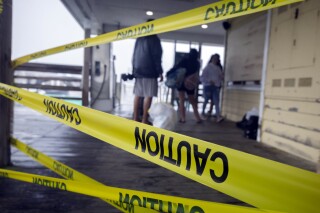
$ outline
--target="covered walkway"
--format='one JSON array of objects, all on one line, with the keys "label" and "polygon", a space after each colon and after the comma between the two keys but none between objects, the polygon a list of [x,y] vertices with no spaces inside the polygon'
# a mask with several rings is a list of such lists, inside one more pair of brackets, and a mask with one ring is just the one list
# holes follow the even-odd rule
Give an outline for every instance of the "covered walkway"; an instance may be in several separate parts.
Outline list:
[{"label": "covered walkway", "polygon": [[[83,133],[57,122],[17,103],[14,109],[14,136],[23,142],[51,157],[98,181],[110,186],[132,189],[163,194],[211,201],[239,205],[247,205],[242,202],[191,180],[153,164]],[[101,212],[118,212],[120,211],[99,199],[83,195],[47,188],[32,184],[1,178],[0,183],[0,209],[2,213],[29,212]],[[195,122],[190,114],[187,123],[177,125],[176,132],[249,153],[311,171],[316,171],[316,165],[304,160],[275,149],[242,137],[242,130],[235,128],[235,123],[227,121],[217,124],[210,119],[201,124]],[[12,160],[13,166],[8,169],[55,177],[59,177],[53,172],[47,169],[13,147],[12,152]],[[127,117],[131,114],[127,111],[116,110],[114,114]]]}]

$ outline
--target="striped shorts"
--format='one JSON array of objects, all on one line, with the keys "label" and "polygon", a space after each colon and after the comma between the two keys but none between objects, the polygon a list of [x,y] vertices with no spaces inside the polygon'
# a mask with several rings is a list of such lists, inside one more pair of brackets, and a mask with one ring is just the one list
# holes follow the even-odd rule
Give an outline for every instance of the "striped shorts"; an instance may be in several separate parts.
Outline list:
[{"label": "striped shorts", "polygon": [[157,97],[158,89],[158,82],[156,78],[136,78],[135,81],[133,93],[137,96],[140,97]]}]

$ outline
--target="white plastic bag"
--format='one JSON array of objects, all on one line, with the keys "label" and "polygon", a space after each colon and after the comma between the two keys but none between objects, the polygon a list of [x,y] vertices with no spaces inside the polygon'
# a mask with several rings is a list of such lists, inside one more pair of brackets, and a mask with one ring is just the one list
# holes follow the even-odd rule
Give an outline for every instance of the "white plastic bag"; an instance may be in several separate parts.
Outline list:
[{"label": "white plastic bag", "polygon": [[164,129],[170,130],[174,130],[178,120],[177,113],[172,106],[166,103],[161,102],[152,104],[149,110],[149,114],[153,124],[153,126],[158,127]]},{"label": "white plastic bag", "polygon": [[259,110],[257,108],[253,107],[251,110],[246,113],[246,119],[249,120],[251,116],[259,116]]}]

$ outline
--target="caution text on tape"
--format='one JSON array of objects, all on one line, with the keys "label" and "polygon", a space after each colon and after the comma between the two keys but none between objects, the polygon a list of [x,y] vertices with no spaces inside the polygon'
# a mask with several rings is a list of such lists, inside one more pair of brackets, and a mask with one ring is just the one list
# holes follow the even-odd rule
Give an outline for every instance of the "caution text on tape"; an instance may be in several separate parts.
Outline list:
[{"label": "caution text on tape", "polygon": [[320,178],[317,174],[262,158],[211,143],[154,127],[129,120],[88,108],[76,105],[30,92],[0,83],[0,94],[27,106],[69,126],[100,139],[110,144],[161,166],[217,190],[262,209],[268,209],[280,211],[299,212],[313,212],[320,207]]}]

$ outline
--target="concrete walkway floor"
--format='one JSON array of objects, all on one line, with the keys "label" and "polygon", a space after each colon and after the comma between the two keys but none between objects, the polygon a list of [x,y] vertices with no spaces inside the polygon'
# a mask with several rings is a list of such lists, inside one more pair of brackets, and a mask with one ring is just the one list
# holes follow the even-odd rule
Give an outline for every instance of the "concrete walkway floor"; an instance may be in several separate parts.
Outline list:
[{"label": "concrete walkway floor", "polygon": [[[98,181],[110,186],[132,189],[163,194],[218,202],[239,205],[248,205],[240,201],[151,163],[90,136],[57,122],[21,105],[16,103],[14,113],[14,136],[23,142],[51,157]],[[89,213],[98,212],[118,212],[120,211],[99,199],[79,194],[61,191],[10,179],[0,178],[0,213],[7,213],[26,212],[24,213],[51,212]],[[316,165],[265,145],[242,137],[242,131],[236,128],[233,122],[225,121],[219,124],[210,119],[200,124],[196,123],[192,115],[188,115],[187,123],[177,125],[176,132],[204,140],[252,154],[311,171],[316,171]],[[6,168],[14,170],[61,178],[53,172],[34,161],[30,158],[12,147],[12,160],[13,166]],[[118,111],[114,114],[129,116],[128,112]]]}]

